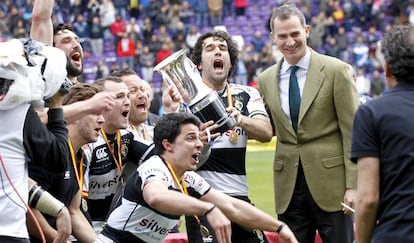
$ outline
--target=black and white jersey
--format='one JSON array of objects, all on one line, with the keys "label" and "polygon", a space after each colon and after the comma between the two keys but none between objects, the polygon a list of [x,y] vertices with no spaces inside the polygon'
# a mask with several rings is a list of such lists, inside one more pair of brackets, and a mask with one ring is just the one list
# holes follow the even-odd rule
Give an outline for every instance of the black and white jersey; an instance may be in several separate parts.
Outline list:
[{"label": "black and white jersey", "polygon": [[[234,143],[230,142],[229,137],[229,131],[224,133],[214,141],[209,159],[197,171],[213,188],[219,191],[232,196],[248,196],[248,189],[246,177],[245,163],[246,149],[248,136],[244,130],[239,126],[234,128],[238,135],[238,140]],[[243,116],[253,117],[256,115],[261,115],[268,116],[262,99],[259,93],[255,88],[247,86],[235,84],[229,84],[231,92],[233,104],[232,105],[240,111]],[[220,95],[226,106],[228,106],[227,90]]]},{"label": "black and white jersey", "polygon": [[[121,175],[113,156],[118,160],[118,143],[116,134],[106,134],[108,140],[112,150],[109,149],[105,140],[101,133],[99,136],[97,141],[89,144],[84,150],[85,152],[85,158],[87,161],[87,168],[85,171],[85,178],[84,182],[88,193],[88,210],[93,222],[94,221],[103,221],[105,220],[113,198],[121,181]],[[121,129],[121,149],[122,165],[124,165],[127,161],[132,163],[139,164],[153,155],[153,145],[142,141],[135,140],[133,134],[127,130]]]},{"label": "black and white jersey", "polygon": [[[124,192],[121,205],[116,208],[110,215],[102,234],[116,242],[162,242],[167,235],[169,231],[175,227],[179,221],[180,216],[164,214],[152,208],[144,201],[143,194],[143,189],[145,185],[153,181],[160,181],[170,190],[180,191],[175,182],[174,179],[162,158],[158,156],[153,156],[138,168],[136,172],[128,179]],[[210,190],[210,186],[206,181],[193,171],[189,171],[184,173],[184,180],[189,194],[194,197],[199,198],[206,194]]]}]

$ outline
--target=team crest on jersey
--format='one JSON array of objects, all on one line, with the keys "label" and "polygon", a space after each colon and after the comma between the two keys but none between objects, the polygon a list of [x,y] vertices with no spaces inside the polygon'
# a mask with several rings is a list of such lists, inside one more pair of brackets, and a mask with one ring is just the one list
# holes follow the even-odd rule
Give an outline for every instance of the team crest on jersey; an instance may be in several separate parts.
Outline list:
[{"label": "team crest on jersey", "polygon": [[234,106],[237,110],[241,111],[243,109],[243,105],[244,107],[242,100],[243,102],[243,98],[240,96],[235,96],[234,99]]},{"label": "team crest on jersey", "polygon": [[128,148],[127,144],[122,143],[121,148],[122,158],[126,158],[126,157],[128,153]]}]

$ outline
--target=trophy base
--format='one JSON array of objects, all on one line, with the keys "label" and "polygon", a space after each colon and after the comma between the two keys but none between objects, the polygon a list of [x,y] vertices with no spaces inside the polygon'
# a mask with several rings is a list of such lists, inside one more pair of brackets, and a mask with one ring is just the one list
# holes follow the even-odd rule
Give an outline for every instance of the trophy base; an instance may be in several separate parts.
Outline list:
[{"label": "trophy base", "polygon": [[229,114],[225,110],[224,103],[220,98],[215,91],[211,91],[205,97],[193,104],[189,106],[191,112],[196,116],[203,122],[207,122],[208,121],[213,120],[219,127],[212,132],[218,132],[222,133],[232,128],[236,123],[235,118],[229,117]]}]

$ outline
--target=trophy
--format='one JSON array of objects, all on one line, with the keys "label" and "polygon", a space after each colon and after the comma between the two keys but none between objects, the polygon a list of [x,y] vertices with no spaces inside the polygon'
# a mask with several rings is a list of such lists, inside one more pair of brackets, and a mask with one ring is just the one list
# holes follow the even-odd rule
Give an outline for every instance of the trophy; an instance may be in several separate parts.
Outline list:
[{"label": "trophy", "polygon": [[212,119],[219,127],[215,131],[222,133],[232,128],[236,122],[235,118],[229,116],[229,115],[225,110],[225,106],[222,100],[215,91],[210,88],[203,82],[200,74],[196,66],[186,55],[186,49],[181,49],[168,57],[154,67],[154,70],[159,72],[168,85],[174,85],[181,94],[184,104],[187,105],[191,113],[197,116],[202,122],[206,122]]}]

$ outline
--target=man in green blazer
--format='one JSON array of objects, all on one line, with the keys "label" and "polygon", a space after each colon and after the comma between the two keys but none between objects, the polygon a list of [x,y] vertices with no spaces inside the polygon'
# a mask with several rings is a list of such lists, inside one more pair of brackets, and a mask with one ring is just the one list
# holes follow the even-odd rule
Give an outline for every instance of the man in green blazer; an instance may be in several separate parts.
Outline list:
[{"label": "man in green blazer", "polygon": [[[353,224],[350,210],[341,207],[341,201],[353,208],[356,194],[356,167],[350,160],[350,142],[353,118],[359,103],[358,95],[355,87],[352,66],[337,59],[319,54],[306,46],[311,26],[306,25],[304,14],[293,5],[283,5],[274,12],[270,22],[272,39],[284,56],[282,59],[259,75],[259,88],[273,122],[277,137],[277,148],[274,161],[275,204],[279,219],[286,222],[293,231],[300,242],[314,242],[316,229],[324,242],[349,243],[353,241]],[[295,109],[294,96],[299,107]],[[289,94],[296,89],[297,95]]]}]

